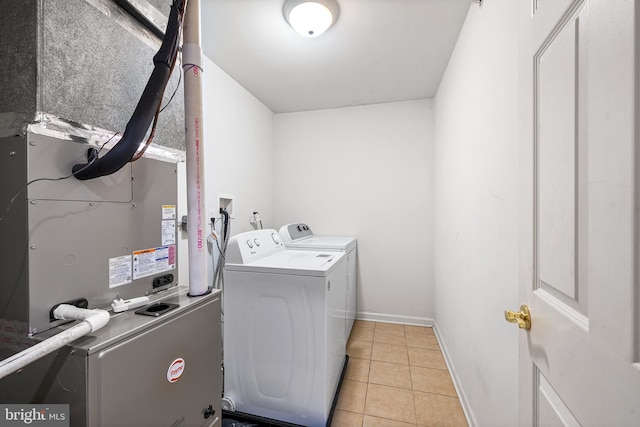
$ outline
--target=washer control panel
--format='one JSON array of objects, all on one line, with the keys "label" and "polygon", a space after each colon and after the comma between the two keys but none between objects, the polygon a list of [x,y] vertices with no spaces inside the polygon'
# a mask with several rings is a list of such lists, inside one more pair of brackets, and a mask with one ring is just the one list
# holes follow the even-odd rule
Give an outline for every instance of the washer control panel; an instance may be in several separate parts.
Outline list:
[{"label": "washer control panel", "polygon": [[238,234],[232,237],[229,241],[227,249],[226,263],[247,264],[285,249],[284,245],[277,231],[273,229],[261,229]]}]

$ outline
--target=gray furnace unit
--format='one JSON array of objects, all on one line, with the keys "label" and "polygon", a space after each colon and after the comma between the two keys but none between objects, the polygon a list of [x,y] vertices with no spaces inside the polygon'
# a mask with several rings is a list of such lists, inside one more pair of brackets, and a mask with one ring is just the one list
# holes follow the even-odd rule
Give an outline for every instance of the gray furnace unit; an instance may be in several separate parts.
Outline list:
[{"label": "gray furnace unit", "polygon": [[108,132],[41,113],[29,114],[2,113],[0,117],[0,169],[3,183],[0,187],[0,267],[4,278],[0,283],[0,361],[70,326],[62,321],[52,321],[51,311],[57,304],[68,303],[83,307],[107,309],[116,297],[127,299],[146,295],[151,299],[144,308],[113,314],[106,326],[0,380],[0,404],[69,404],[71,426],[185,426],[220,425],[221,370],[220,291],[201,297],[188,297],[186,288],[177,283],[177,164],[183,153],[153,145],[141,159],[106,177],[83,181],[68,176],[74,164],[87,162],[88,149],[98,148],[113,135]]}]

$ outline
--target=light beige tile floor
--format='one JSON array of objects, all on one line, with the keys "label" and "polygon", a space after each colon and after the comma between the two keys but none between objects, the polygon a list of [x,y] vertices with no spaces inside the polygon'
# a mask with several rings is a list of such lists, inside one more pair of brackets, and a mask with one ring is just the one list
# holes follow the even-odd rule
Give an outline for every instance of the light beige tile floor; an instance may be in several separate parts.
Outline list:
[{"label": "light beige tile floor", "polygon": [[347,370],[338,399],[331,427],[449,427],[468,426],[444,359],[432,328],[357,320],[354,325],[347,347],[347,352],[350,358]]}]

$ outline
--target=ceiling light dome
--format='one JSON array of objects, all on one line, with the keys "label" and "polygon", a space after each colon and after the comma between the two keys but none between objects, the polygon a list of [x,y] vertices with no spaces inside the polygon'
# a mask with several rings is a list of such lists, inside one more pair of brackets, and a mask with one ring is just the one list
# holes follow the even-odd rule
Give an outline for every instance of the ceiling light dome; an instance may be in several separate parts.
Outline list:
[{"label": "ceiling light dome", "polygon": [[339,15],[339,8],[336,0],[286,0],[284,4],[283,11],[284,16],[288,23],[300,34],[306,37],[312,38],[321,35],[335,23]]}]

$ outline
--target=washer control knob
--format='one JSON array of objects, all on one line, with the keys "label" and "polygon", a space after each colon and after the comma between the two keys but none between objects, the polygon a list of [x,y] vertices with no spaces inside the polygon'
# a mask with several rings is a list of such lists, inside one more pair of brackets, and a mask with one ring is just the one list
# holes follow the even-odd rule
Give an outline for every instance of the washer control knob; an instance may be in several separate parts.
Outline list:
[{"label": "washer control knob", "polygon": [[302,231],[303,229],[304,228],[300,225],[297,226],[298,231]]},{"label": "washer control knob", "polygon": [[253,244],[251,241],[252,240],[247,240],[247,242],[246,242],[249,248],[253,248],[254,245]]},{"label": "washer control knob", "polygon": [[272,232],[271,236],[273,240],[276,245],[280,245],[281,243],[280,239],[278,235],[279,234],[273,233]]},{"label": "washer control knob", "polygon": [[260,246],[260,242],[259,239],[255,238],[254,241],[256,246]]}]

